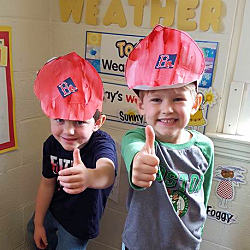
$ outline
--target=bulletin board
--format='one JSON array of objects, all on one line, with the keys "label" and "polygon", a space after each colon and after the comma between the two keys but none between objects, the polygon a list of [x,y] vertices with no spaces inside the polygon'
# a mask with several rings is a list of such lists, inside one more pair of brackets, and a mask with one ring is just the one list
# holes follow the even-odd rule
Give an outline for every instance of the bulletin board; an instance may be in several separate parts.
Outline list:
[{"label": "bulletin board", "polygon": [[13,77],[12,72],[11,35],[11,27],[0,26],[0,90],[1,88],[0,95],[0,153],[4,153],[4,152],[16,149],[16,136],[14,108],[14,100]]},{"label": "bulletin board", "polygon": [[[111,79],[104,82],[105,101],[104,102],[103,109],[107,117],[107,121],[115,122],[119,128],[124,125],[128,125],[144,126],[145,124],[142,116],[137,112],[136,106],[137,98],[133,91],[129,90],[124,82],[124,74],[126,61],[129,54],[139,41],[145,36],[126,34],[122,34],[93,31],[86,31],[85,57],[105,79]],[[199,85],[199,90],[202,94],[204,98],[202,104],[197,112],[190,120],[189,128],[205,133],[205,129],[207,122],[208,109],[216,103],[216,95],[212,88],[214,70],[217,51],[218,46],[218,42],[212,41],[196,41],[203,52],[205,60],[205,71]]]}]

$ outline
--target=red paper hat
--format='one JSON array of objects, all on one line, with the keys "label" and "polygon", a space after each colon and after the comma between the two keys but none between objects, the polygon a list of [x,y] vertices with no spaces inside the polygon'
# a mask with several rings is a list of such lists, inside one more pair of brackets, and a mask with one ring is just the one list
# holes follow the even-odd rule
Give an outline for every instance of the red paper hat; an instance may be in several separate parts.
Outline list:
[{"label": "red paper hat", "polygon": [[38,73],[35,81],[34,90],[35,94],[40,101],[43,112],[50,118],[58,118],[68,120],[74,120],[83,121],[92,118],[98,108],[101,113],[102,109],[103,95],[103,85],[100,77],[92,65],[78,55],[74,52],[54,59],[45,64]]},{"label": "red paper hat", "polygon": [[204,56],[202,51],[194,40],[185,32],[170,28],[157,25],[150,34],[139,42],[129,55],[126,64],[125,75],[128,86],[131,89],[147,90],[152,89],[160,89],[183,86],[187,84],[201,79],[205,66]]}]

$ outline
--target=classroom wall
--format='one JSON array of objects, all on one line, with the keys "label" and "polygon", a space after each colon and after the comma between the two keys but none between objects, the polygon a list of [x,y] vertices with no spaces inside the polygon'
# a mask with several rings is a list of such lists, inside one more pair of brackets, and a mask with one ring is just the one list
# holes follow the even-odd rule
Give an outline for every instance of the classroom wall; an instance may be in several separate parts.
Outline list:
[{"label": "classroom wall", "polygon": [[15,98],[15,114],[18,146],[17,150],[0,154],[0,250],[25,249],[25,234],[27,221],[31,214],[40,177],[41,167],[41,157],[42,143],[48,134],[49,128],[49,124],[47,119],[42,113],[39,105],[33,93],[33,82],[37,71],[50,56],[52,47],[50,33],[50,5],[48,0],[25,0],[21,1],[17,0],[10,1],[4,0],[0,0],[0,26],[12,26],[12,32],[13,77]]},{"label": "classroom wall", "polygon": [[[49,125],[48,120],[42,113],[38,102],[33,93],[33,82],[37,71],[46,60],[54,56],[65,54],[73,50],[84,57],[85,49],[85,31],[90,30],[95,30],[103,32],[128,33],[146,35],[149,31],[149,7],[145,7],[145,17],[141,28],[137,28],[133,23],[133,9],[128,6],[128,1],[122,0],[128,23],[125,28],[121,28],[116,25],[104,26],[102,20],[110,0],[101,0],[99,9],[98,26],[85,25],[85,7],[80,23],[75,23],[71,16],[68,22],[61,22],[58,0],[0,0],[0,26],[8,25],[12,27],[12,41],[13,69],[16,115],[16,124],[18,149],[0,155],[0,250],[25,249],[30,249],[26,240],[26,224],[32,213],[41,170],[41,160],[42,144],[49,133]],[[228,0],[223,2],[223,21],[224,29],[219,33],[215,33],[210,30],[204,34],[198,31],[191,33],[196,39],[219,41],[221,45],[218,52],[216,71],[214,82],[218,97],[218,101],[210,114],[208,131],[212,133],[219,132],[222,123],[223,111],[227,102],[223,97],[229,90],[229,76],[233,74],[233,67],[227,67],[227,61],[231,55],[237,53],[237,38],[232,51],[230,46],[233,39],[237,9],[244,4],[244,0]],[[201,250],[247,250],[250,244],[247,229],[247,222],[249,218],[249,186],[247,182],[250,176],[247,171],[244,175],[246,183],[235,187],[235,200],[229,203],[229,208],[223,209],[237,215],[236,223],[228,225],[213,219],[208,219],[205,229]],[[119,250],[121,245],[121,235],[126,215],[127,174],[122,160],[119,155],[120,165],[119,182],[116,183],[116,193],[109,199],[101,225],[100,235],[89,243],[88,250]],[[218,139],[216,135],[210,134],[216,145],[216,166],[232,164],[247,169],[250,163],[249,154],[249,145],[244,145],[238,149],[239,141],[232,150],[230,139],[224,143],[224,139]],[[111,134],[117,143],[118,150],[123,133],[131,126],[119,126],[111,122],[106,122],[103,129]],[[218,181],[214,180],[210,205],[218,208],[218,199],[216,192]],[[239,21],[237,29],[241,28]],[[109,79],[102,76],[103,80]],[[232,156],[236,148],[237,152]]]}]

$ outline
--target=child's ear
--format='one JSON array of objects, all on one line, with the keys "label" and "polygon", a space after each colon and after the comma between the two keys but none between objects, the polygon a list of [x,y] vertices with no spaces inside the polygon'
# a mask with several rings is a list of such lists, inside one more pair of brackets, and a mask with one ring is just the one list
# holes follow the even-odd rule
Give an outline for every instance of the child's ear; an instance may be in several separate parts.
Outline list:
[{"label": "child's ear", "polygon": [[137,109],[140,115],[144,115],[145,113],[143,102],[141,99],[141,98],[138,97],[137,100],[137,104],[136,102],[137,108]]},{"label": "child's ear", "polygon": [[198,93],[195,98],[195,100],[191,111],[191,115],[194,115],[197,111],[199,109],[199,105],[200,106],[202,102],[202,98],[203,98],[201,93]]},{"label": "child's ear", "polygon": [[96,131],[101,128],[101,127],[104,123],[106,120],[106,116],[102,114],[101,114],[98,120],[95,122],[94,131]]}]

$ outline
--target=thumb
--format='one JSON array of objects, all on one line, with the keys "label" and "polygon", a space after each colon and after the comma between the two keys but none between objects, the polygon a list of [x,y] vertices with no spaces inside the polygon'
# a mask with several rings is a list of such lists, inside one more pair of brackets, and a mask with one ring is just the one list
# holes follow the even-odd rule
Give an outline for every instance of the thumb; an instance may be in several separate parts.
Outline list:
[{"label": "thumb", "polygon": [[73,166],[80,165],[78,164],[83,164],[82,159],[81,161],[80,151],[77,147],[75,150],[74,148],[73,155]]},{"label": "thumb", "polygon": [[48,244],[46,235],[44,233],[41,238],[42,240],[42,245],[43,247],[47,247]]},{"label": "thumb", "polygon": [[145,147],[144,145],[146,152],[147,150],[147,153],[151,154],[155,154],[154,142],[155,140],[155,134],[153,128],[149,125],[147,125],[145,129],[145,134],[146,138]]}]

